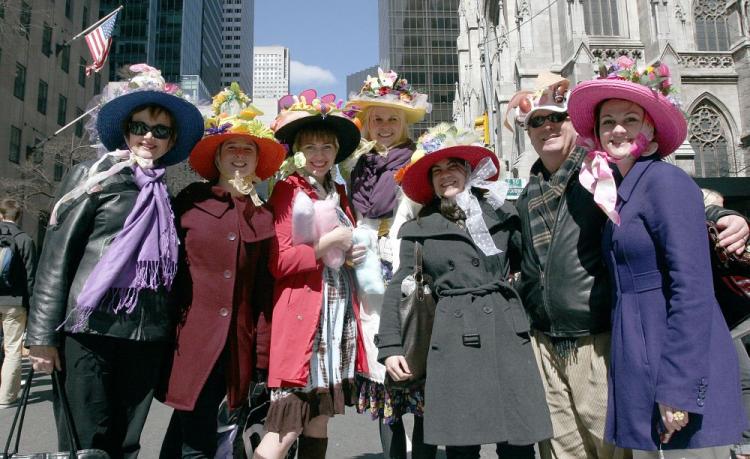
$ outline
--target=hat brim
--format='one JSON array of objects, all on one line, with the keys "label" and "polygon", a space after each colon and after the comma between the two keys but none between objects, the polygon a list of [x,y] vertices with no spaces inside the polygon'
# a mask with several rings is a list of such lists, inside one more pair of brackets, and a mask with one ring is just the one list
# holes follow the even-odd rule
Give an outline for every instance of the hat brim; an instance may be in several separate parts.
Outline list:
[{"label": "hat brim", "polygon": [[258,146],[258,161],[255,172],[256,176],[261,180],[265,180],[272,176],[278,169],[286,156],[286,149],[274,139],[262,138],[247,134],[239,133],[224,133],[205,137],[195,146],[190,154],[189,163],[195,172],[205,179],[212,180],[218,178],[219,174],[215,161],[217,150],[221,144],[232,139],[241,138],[252,140]]},{"label": "hat brim", "polygon": [[192,104],[186,100],[167,93],[158,91],[145,90],[132,92],[115,98],[102,106],[97,116],[96,128],[102,143],[107,149],[111,151],[122,148],[126,145],[125,140],[126,135],[123,131],[123,122],[136,108],[147,105],[158,105],[169,111],[175,120],[176,136],[175,144],[158,162],[166,167],[184,161],[189,155],[192,148],[201,138],[203,134],[203,119],[198,109]]},{"label": "hat brim", "polygon": [[576,132],[580,135],[595,139],[596,110],[599,104],[605,100],[614,99],[620,99],[634,102],[643,108],[654,121],[655,127],[654,141],[658,144],[658,152],[663,157],[673,153],[683,142],[687,135],[687,122],[681,111],[662,94],[643,85],[623,80],[607,79],[584,81],[573,89],[568,102],[568,112]]},{"label": "hat brim", "polygon": [[356,124],[348,118],[343,116],[333,115],[323,116],[318,114],[303,117],[290,121],[275,131],[275,137],[281,142],[289,145],[290,149],[289,153],[292,154],[291,148],[298,133],[301,129],[317,125],[327,127],[333,130],[336,134],[339,145],[338,152],[334,162],[337,164],[349,157],[355,150],[358,146],[361,138],[360,132]]},{"label": "hat brim", "polygon": [[390,108],[404,111],[406,124],[410,125],[422,121],[426,115],[426,108],[415,108],[403,103],[374,100],[359,100],[350,100],[348,105],[357,107],[360,111],[355,115],[364,123],[364,113],[367,108],[376,107]]},{"label": "hat brim", "polygon": [[431,182],[430,169],[435,163],[448,158],[455,158],[466,160],[471,166],[473,170],[483,158],[490,158],[499,172],[488,180],[493,181],[499,177],[500,165],[497,156],[491,151],[484,147],[468,145],[449,147],[427,154],[411,165],[405,173],[401,185],[404,193],[415,202],[425,205],[434,199],[435,193]]}]

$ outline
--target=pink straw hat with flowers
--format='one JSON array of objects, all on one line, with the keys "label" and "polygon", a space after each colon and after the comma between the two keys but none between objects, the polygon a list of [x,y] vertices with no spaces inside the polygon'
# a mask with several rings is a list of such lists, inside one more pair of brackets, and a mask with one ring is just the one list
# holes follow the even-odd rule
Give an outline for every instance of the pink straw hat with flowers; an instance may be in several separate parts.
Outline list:
[{"label": "pink straw hat with flowers", "polygon": [[674,95],[674,89],[671,84],[669,68],[664,64],[656,63],[640,71],[636,68],[634,61],[622,55],[612,65],[601,65],[598,78],[580,83],[573,89],[568,102],[568,113],[576,131],[583,137],[596,139],[597,110],[600,104],[606,100],[617,99],[630,101],[641,106],[654,122],[655,133],[654,140],[658,145],[658,152],[663,157],[673,153],[683,142],[687,135],[687,122]]}]

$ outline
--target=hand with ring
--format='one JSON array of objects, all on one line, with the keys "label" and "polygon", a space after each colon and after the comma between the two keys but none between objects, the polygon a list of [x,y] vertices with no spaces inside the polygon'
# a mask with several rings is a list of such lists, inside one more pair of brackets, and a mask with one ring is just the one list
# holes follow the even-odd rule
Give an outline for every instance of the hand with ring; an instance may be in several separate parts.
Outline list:
[{"label": "hand with ring", "polygon": [[677,409],[660,403],[659,408],[662,423],[666,431],[666,440],[662,440],[665,444],[673,433],[680,430],[688,424],[689,420],[689,416],[686,411]]}]

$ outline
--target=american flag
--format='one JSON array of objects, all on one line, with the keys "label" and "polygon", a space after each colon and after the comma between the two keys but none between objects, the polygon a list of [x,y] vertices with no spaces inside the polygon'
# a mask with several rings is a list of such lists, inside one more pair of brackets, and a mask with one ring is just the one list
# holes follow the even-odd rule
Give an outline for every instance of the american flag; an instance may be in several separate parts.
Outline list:
[{"label": "american flag", "polygon": [[93,64],[86,67],[86,75],[89,75],[93,72],[98,72],[103,66],[109,53],[110,48],[112,41],[111,37],[114,29],[119,12],[118,11],[99,26],[85,36],[85,39],[93,59]]}]

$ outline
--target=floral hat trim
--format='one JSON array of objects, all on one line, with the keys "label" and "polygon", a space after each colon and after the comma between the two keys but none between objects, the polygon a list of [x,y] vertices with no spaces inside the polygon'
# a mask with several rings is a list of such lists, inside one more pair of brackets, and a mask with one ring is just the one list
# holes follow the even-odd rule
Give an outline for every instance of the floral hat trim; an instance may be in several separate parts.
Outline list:
[{"label": "floral hat trim", "polygon": [[542,72],[536,77],[533,90],[521,90],[514,94],[508,103],[504,124],[507,129],[513,131],[516,123],[525,129],[527,121],[536,110],[549,110],[555,112],[567,112],[567,104],[570,93],[570,81],[562,76],[548,72]]},{"label": "floral hat trim", "polygon": [[677,96],[677,90],[672,84],[670,70],[667,65],[658,61],[651,65],[639,70],[636,65],[635,61],[627,56],[621,56],[614,60],[600,65],[595,79],[612,79],[628,81],[648,87],[653,91],[661,94],[673,105],[678,108],[681,108],[681,102]]},{"label": "floral hat trim", "polygon": [[397,171],[394,175],[396,182],[400,184],[403,180],[404,176],[410,167],[425,156],[443,149],[456,146],[476,146],[485,147],[482,139],[477,133],[471,130],[462,129],[451,123],[440,123],[422,134],[416,142],[416,148],[408,163]]},{"label": "floral hat trim", "polygon": [[264,113],[251,104],[251,98],[244,93],[237,82],[232,82],[229,86],[225,88],[213,97],[211,106],[215,117],[227,117],[231,115],[242,115],[244,119],[251,119]]},{"label": "floral hat trim", "polygon": [[406,107],[415,110],[423,111],[429,113],[431,110],[431,104],[427,102],[428,96],[415,90],[405,78],[399,78],[397,73],[392,70],[385,72],[379,67],[377,77],[368,76],[358,94],[354,94],[350,95],[349,105],[366,104],[374,102],[387,102]]},{"label": "floral hat trim", "polygon": [[254,118],[264,113],[251,104],[251,98],[244,93],[237,82],[232,82],[229,87],[225,88],[213,97],[211,105],[214,115],[206,117],[204,123],[204,136],[209,136],[225,134],[244,134],[266,139],[274,139],[273,131],[259,120]]},{"label": "floral hat trim", "polygon": [[303,112],[308,115],[320,115],[324,117],[330,115],[343,115],[351,119],[356,115],[357,110],[354,108],[342,108],[344,104],[343,100],[336,101],[336,95],[331,93],[318,97],[316,89],[308,89],[297,95],[287,95],[278,100],[279,115],[270,128],[276,130],[276,125],[295,112]]}]

